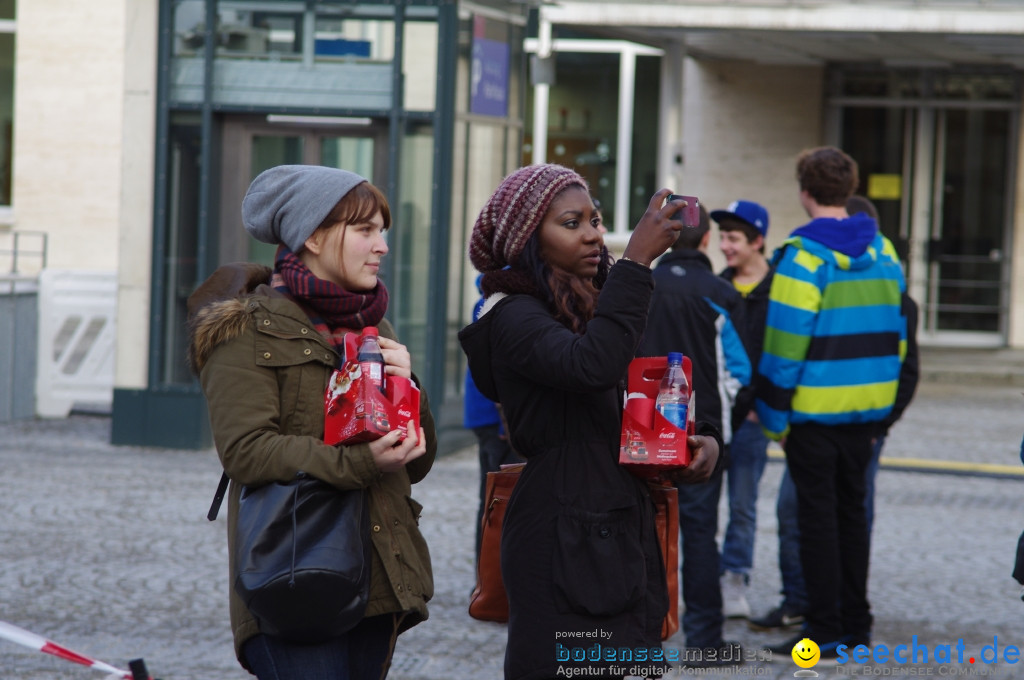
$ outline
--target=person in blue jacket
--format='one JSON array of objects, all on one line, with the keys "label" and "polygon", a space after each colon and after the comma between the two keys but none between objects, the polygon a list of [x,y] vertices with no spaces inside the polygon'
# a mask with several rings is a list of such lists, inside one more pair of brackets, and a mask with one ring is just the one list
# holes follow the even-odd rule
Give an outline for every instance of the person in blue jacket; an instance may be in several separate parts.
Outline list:
[{"label": "person in blue jacket", "polygon": [[901,367],[906,351],[907,325],[902,302],[905,280],[894,246],[879,233],[877,222],[865,213],[847,214],[846,203],[858,185],[858,166],[851,157],[833,146],[803,151],[796,162],[800,202],[812,221],[794,230],[774,256],[775,271],[769,296],[764,343],[756,381],[756,411],[767,436],[782,443],[789,473],[797,491],[800,556],[808,598],[805,628],[793,639],[768,649],[788,653],[804,636],[817,642],[823,662],[836,662],[838,645],[870,644],[872,620],[867,594],[869,554],[865,503],[865,473],[872,457],[872,441],[895,404]]},{"label": "person in blue jacket", "polygon": [[[798,524],[796,490],[788,471],[784,471],[779,487],[776,507],[779,543],[778,557],[782,586],[783,601],[762,617],[749,619],[752,630],[764,631],[793,628],[803,624],[807,598],[800,558],[800,532]],[[899,419],[913,398],[919,379],[919,363],[916,336],[918,321],[918,309],[916,303],[905,291],[902,297],[903,311],[907,324],[906,353],[901,367],[895,403],[888,416],[879,424],[872,442],[872,457],[865,472],[865,512],[869,545],[874,517],[875,480],[880,466],[880,457],[889,430]],[[874,204],[865,197],[855,194],[845,203],[848,215],[864,213],[877,221],[879,216]]]}]

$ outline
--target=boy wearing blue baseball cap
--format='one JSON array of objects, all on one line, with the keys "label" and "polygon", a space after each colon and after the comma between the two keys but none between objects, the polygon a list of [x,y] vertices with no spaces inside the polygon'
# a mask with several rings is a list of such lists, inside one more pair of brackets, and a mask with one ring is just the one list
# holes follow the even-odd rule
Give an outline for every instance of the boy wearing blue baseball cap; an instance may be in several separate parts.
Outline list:
[{"label": "boy wearing blue baseball cap", "polygon": [[[726,618],[750,618],[750,609],[746,596],[752,564],[756,529],[756,507],[759,483],[767,460],[768,439],[762,430],[753,409],[753,387],[746,387],[738,395],[733,412],[733,438],[730,448],[730,463],[726,477],[729,500],[729,517],[721,554],[721,579],[723,614]],[[728,281],[744,296],[743,325],[738,329],[753,366],[757,366],[760,358],[771,279],[771,268],[764,255],[764,243],[769,224],[769,215],[765,207],[753,201],[740,199],[732,202],[727,209],[711,211],[710,216],[719,225],[720,237],[719,246],[728,266],[720,275]]]}]

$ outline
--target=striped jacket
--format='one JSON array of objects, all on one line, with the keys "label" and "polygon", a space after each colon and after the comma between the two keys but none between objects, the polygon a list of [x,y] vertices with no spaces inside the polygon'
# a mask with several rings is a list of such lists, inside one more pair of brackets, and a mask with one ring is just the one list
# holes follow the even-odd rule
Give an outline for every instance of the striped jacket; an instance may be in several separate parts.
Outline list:
[{"label": "striped jacket", "polygon": [[787,434],[790,424],[811,422],[828,426],[882,421],[893,408],[902,361],[906,351],[906,322],[900,305],[905,282],[893,245],[879,234],[876,222],[862,212],[846,219],[819,218],[794,231],[772,259],[776,269],[769,296],[763,352],[758,368],[756,410],[766,434],[777,441]]}]

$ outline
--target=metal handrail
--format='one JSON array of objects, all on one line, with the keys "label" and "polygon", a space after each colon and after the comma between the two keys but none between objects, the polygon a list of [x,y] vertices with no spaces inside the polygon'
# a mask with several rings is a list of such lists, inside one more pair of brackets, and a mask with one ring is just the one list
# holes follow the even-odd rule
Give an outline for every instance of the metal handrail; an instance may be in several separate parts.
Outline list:
[{"label": "metal handrail", "polygon": [[[26,256],[38,256],[40,260],[40,269],[46,268],[48,252],[48,233],[40,231],[21,231],[16,230],[5,233],[11,238],[11,248],[0,248],[0,256],[6,256],[10,258],[10,267],[7,273],[14,274],[19,274],[19,260]],[[39,250],[28,249],[22,245],[22,237],[35,237],[40,239]]]}]

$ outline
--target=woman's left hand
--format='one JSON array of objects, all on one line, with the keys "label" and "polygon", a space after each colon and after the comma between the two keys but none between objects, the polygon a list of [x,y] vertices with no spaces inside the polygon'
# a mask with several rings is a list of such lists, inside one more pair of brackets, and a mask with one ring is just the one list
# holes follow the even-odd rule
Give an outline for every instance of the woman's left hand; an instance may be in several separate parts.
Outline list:
[{"label": "woman's left hand", "polygon": [[378,339],[385,362],[385,371],[388,375],[392,375],[411,379],[411,356],[406,346],[394,340],[382,336]]},{"label": "woman's left hand", "polygon": [[691,450],[691,461],[689,466],[678,470],[674,470],[669,473],[671,480],[677,484],[683,484],[702,483],[708,481],[716,466],[720,453],[717,440],[710,436],[694,435],[687,438],[688,445]]}]

